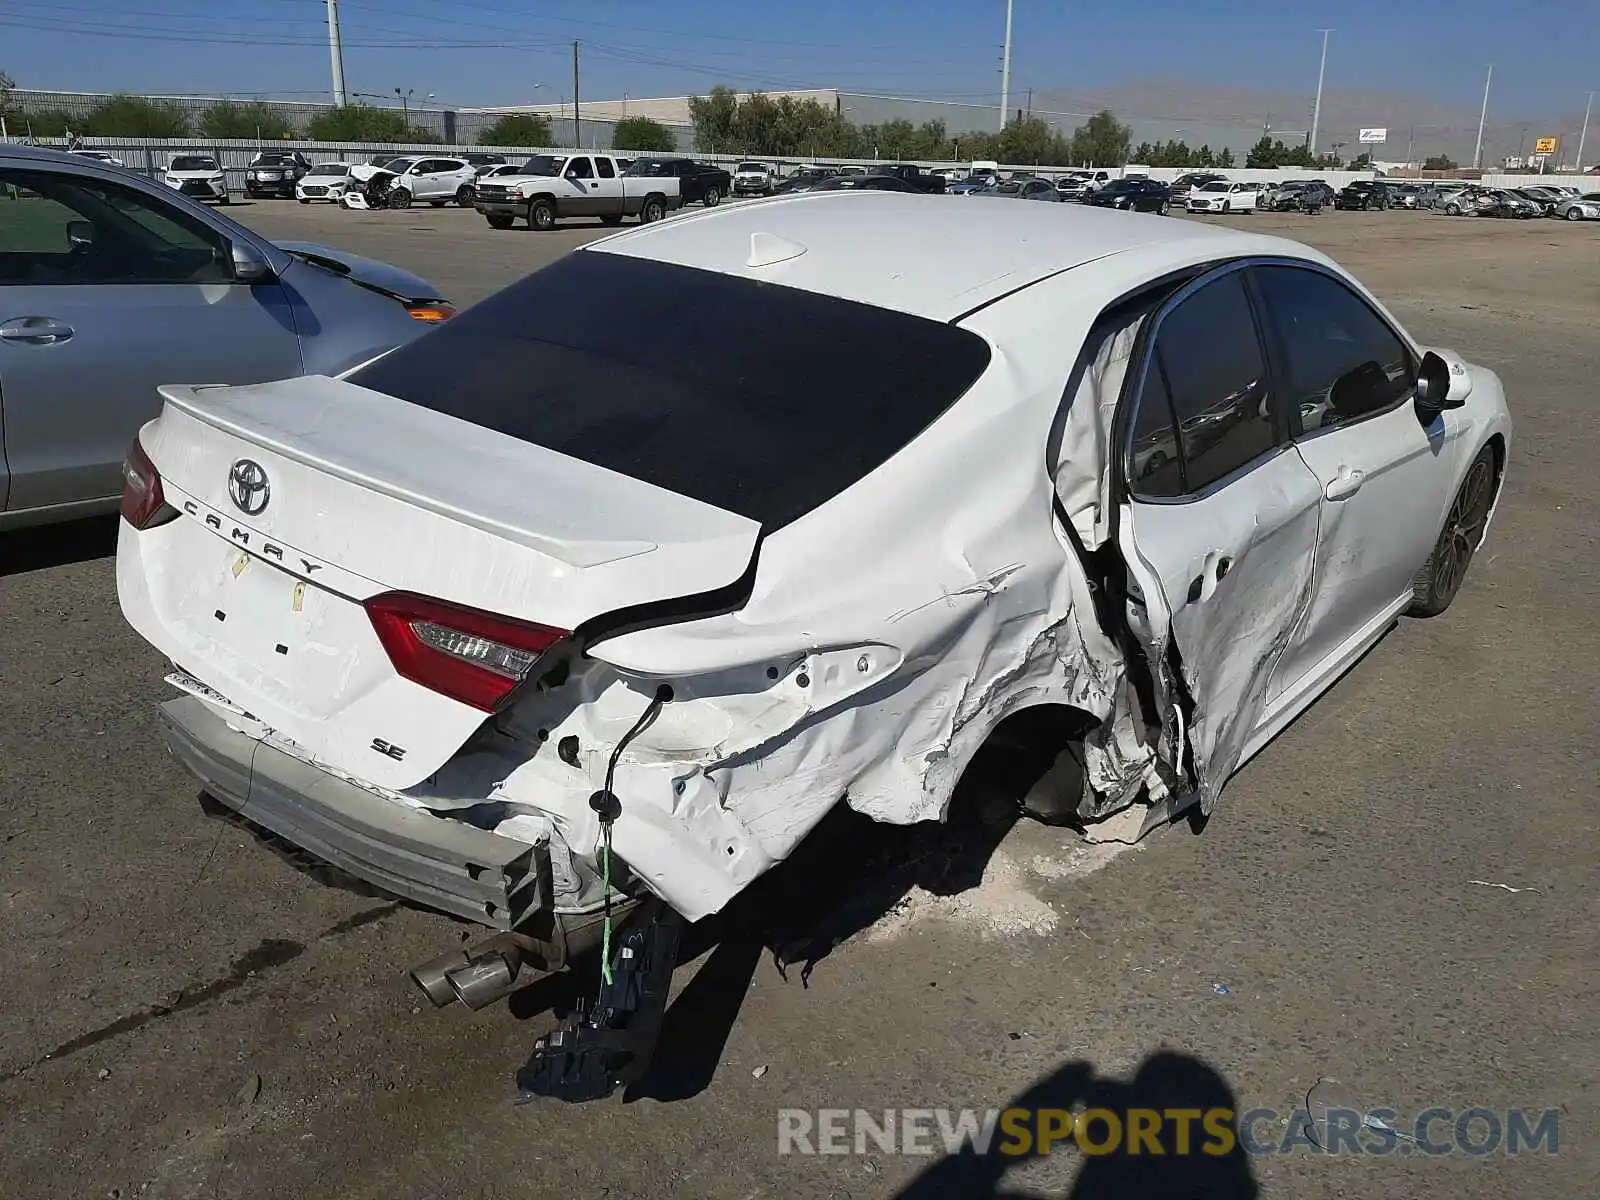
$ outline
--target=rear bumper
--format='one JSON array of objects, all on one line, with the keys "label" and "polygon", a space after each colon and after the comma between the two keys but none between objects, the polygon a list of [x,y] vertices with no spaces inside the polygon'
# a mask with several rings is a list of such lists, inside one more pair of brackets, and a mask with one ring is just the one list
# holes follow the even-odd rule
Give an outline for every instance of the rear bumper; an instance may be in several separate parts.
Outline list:
[{"label": "rear bumper", "polygon": [[168,750],[228,809],[344,871],[394,895],[497,929],[553,924],[553,896],[548,844],[532,845],[404,806],[320,769],[269,744],[232,729],[211,706],[196,697],[185,696],[162,704],[158,713]]}]

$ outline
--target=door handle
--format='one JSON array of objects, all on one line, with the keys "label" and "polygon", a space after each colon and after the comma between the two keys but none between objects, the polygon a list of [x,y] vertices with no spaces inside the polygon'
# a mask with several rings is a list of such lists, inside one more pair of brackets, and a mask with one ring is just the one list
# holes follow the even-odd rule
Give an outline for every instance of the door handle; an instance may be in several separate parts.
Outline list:
[{"label": "door handle", "polygon": [[1225,578],[1231,568],[1232,560],[1230,556],[1222,555],[1209,563],[1202,573],[1193,578],[1188,588],[1186,599],[1187,603],[1197,603],[1213,590],[1216,583]]},{"label": "door handle", "polygon": [[23,317],[9,320],[0,325],[0,340],[36,345],[50,345],[70,339],[75,332],[71,326],[52,318],[44,317]]},{"label": "door handle", "polygon": [[1341,466],[1334,479],[1326,484],[1324,494],[1329,501],[1339,501],[1354,495],[1362,486],[1365,476],[1362,470]]}]

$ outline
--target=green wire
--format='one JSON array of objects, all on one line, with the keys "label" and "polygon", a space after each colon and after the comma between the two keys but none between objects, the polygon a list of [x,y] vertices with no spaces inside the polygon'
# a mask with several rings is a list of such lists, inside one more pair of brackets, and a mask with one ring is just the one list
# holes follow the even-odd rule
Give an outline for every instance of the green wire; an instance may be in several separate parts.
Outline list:
[{"label": "green wire", "polygon": [[611,943],[612,927],[610,909],[610,890],[609,865],[611,842],[610,824],[606,822],[602,859],[603,891],[605,910],[603,929],[601,975],[605,984],[609,986],[613,981],[611,965]]}]

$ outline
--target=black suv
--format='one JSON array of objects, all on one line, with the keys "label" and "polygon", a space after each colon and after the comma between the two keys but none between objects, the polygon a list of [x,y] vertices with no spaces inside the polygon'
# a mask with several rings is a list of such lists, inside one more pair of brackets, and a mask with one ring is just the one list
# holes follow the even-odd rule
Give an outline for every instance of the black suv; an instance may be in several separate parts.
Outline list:
[{"label": "black suv", "polygon": [[312,163],[299,151],[259,151],[248,165],[245,174],[245,190],[247,197],[254,199],[266,196],[294,198],[298,181],[310,171]]},{"label": "black suv", "polygon": [[700,203],[707,207],[715,207],[731,190],[731,177],[728,171],[721,168],[687,159],[643,159],[634,161],[624,173],[631,177],[678,178],[682,204]]},{"label": "black suv", "polygon": [[1389,186],[1381,181],[1369,180],[1356,180],[1346,185],[1335,197],[1335,208],[1339,210],[1384,210],[1393,206]]}]

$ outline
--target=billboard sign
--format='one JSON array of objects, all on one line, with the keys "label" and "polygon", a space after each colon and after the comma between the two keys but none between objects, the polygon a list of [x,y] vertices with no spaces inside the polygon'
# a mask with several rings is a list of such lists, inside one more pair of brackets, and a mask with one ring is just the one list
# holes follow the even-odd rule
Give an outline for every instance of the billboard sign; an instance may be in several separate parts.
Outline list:
[{"label": "billboard sign", "polygon": [[1536,139],[1535,152],[1539,155],[1550,155],[1555,153],[1557,148],[1557,138],[1553,136],[1544,136]]},{"label": "billboard sign", "polygon": [[1360,128],[1359,133],[1359,141],[1364,144],[1374,144],[1387,142],[1387,127],[1377,127],[1375,128]]}]

